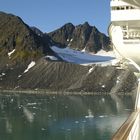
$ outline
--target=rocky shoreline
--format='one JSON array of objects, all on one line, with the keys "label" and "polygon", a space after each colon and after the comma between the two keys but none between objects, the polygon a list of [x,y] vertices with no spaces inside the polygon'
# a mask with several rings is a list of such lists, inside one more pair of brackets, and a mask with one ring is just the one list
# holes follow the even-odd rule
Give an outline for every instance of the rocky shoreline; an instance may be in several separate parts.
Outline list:
[{"label": "rocky shoreline", "polygon": [[[89,96],[107,96],[111,95],[110,93],[100,92],[75,92],[59,91],[55,91],[39,90],[9,90],[11,89],[7,90],[9,89],[6,90],[2,89],[4,90],[0,90],[0,94],[3,95],[3,94],[8,95],[6,94],[11,95],[21,95],[19,94],[26,95],[44,95],[42,96],[49,95],[67,95],[65,96],[69,95],[67,96],[76,95],[74,96],[78,95],[85,96],[91,95]],[[127,93],[120,92],[114,95],[121,96],[133,96],[136,94],[132,93],[133,92]]]}]

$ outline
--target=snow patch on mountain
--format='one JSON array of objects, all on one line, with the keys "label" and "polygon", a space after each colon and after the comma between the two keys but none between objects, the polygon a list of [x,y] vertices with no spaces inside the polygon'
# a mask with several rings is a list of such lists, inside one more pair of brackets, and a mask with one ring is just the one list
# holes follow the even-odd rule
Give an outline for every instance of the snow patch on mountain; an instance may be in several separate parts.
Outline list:
[{"label": "snow patch on mountain", "polygon": [[32,61],[28,66],[26,70],[23,72],[25,73],[29,71],[29,69],[30,69],[35,65],[35,61]]},{"label": "snow patch on mountain", "polygon": [[96,55],[111,56],[114,57],[115,55],[114,51],[108,51],[108,52],[104,50],[101,49],[101,50],[96,53]]},{"label": "snow patch on mountain", "polygon": [[73,37],[70,41],[71,43],[73,41]]},{"label": "snow patch on mountain", "polygon": [[90,74],[94,69],[94,67],[93,67],[89,69],[88,74]]},{"label": "snow patch on mountain", "polygon": [[8,53],[8,54],[10,60],[11,56],[15,51],[15,49],[12,50],[12,51]]},{"label": "snow patch on mountain", "polygon": [[69,62],[83,65],[84,64],[92,64],[99,63],[110,62],[115,59],[115,56],[111,55],[113,54],[107,55],[95,54],[91,54],[84,52],[74,50],[69,48],[70,47],[63,48],[59,48],[55,46],[52,46],[51,48],[56,54],[57,52],[57,55],[65,61]]},{"label": "snow patch on mountain", "polygon": [[86,47],[82,50],[80,51],[82,52],[86,52]]},{"label": "snow patch on mountain", "polygon": [[52,56],[48,55],[44,57],[47,59],[54,60],[54,61],[58,60],[58,58],[54,56]]},{"label": "snow patch on mountain", "polygon": [[5,76],[6,74],[5,73],[1,73],[0,76],[1,77]]}]

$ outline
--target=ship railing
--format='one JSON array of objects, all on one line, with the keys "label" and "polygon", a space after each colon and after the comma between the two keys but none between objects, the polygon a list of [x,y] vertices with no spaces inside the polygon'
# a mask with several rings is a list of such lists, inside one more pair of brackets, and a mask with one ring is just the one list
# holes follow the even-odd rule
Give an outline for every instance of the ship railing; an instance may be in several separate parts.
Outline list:
[{"label": "ship railing", "polygon": [[139,138],[140,136],[139,137],[140,129],[140,110],[138,111],[134,111],[127,120],[116,133],[113,137],[112,140],[140,140]]},{"label": "ship railing", "polygon": [[139,83],[137,93],[136,101],[135,106],[135,110],[129,117],[126,121],[119,129],[114,135],[112,139],[113,140],[140,140],[140,81]]}]

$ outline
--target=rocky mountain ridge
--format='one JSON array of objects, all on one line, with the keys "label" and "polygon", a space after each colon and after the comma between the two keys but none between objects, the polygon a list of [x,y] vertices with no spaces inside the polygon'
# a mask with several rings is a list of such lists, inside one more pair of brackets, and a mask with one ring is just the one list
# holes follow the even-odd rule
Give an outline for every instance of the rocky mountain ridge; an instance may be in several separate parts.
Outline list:
[{"label": "rocky mountain ridge", "polygon": [[73,49],[79,50],[83,50],[89,52],[97,53],[100,49],[105,49],[103,50],[109,51],[111,49],[110,46],[110,41],[109,37],[108,37],[104,34],[98,31],[98,30],[95,26],[91,26],[87,23],[89,22],[84,22],[86,23],[75,26],[71,23],[68,23],[63,26],[60,28],[48,34],[54,42],[60,46],[60,47],[64,47],[68,46]]}]

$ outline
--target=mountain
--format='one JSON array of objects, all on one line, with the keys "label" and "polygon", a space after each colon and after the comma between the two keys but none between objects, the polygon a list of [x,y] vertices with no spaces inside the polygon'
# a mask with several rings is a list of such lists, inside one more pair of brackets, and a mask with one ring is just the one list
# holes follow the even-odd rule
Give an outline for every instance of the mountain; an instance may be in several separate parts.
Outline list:
[{"label": "mountain", "polygon": [[137,88],[136,79],[136,78],[133,73],[129,70],[125,70],[117,69],[116,67],[108,66],[103,67],[94,65],[92,66],[83,66],[70,63],[60,62],[50,62],[43,59],[40,59],[35,65],[35,66],[26,73],[23,73],[18,80],[18,87],[16,88],[23,89],[29,89],[38,90],[42,89],[51,91],[55,91],[82,92],[87,92],[104,93],[108,94],[110,93],[114,93],[118,94],[121,93],[125,93],[125,94],[129,93],[133,94]]},{"label": "mountain", "polygon": [[[10,60],[10,63],[19,62],[23,62],[27,61],[34,60],[41,57],[44,53],[51,53],[51,49],[49,47],[49,42],[47,39],[47,37],[44,38],[38,35],[26,24],[22,21],[22,19],[16,16],[11,14],[7,14],[2,12],[0,12],[0,37],[1,35],[0,42],[0,57],[5,57],[7,64]],[[12,52],[13,50],[13,54]]]},{"label": "mountain", "polygon": [[77,26],[75,26],[71,23],[68,23],[63,26],[60,28],[48,34],[56,44],[57,44],[61,47],[69,46],[71,48],[78,50],[83,50],[89,52],[97,53],[100,49],[103,49],[107,51],[111,49],[110,46],[110,41],[109,37],[108,37],[104,34],[98,31],[98,29],[94,26],[90,26],[87,21],[83,24],[81,24]]},{"label": "mountain", "polygon": [[129,94],[130,95],[134,94],[135,95],[137,88],[137,80],[134,74],[129,70],[119,69],[115,67],[111,66],[106,66],[102,67],[98,65],[86,66],[79,65],[70,63],[60,62],[56,62],[46,61],[46,59],[42,58],[36,62],[32,61],[25,69],[19,72],[19,68],[14,68],[10,70],[6,70],[1,73],[0,76],[0,89],[29,90],[38,91],[38,92],[43,90],[51,92],[57,91],[55,92],[65,93],[69,92],[73,93],[78,92],[82,94],[90,92],[93,94],[101,94],[105,95],[112,94],[125,95]]},{"label": "mountain", "polygon": [[44,33],[36,27],[32,26],[34,27],[30,27],[37,35],[43,37]]},{"label": "mountain", "polygon": [[[90,26],[87,22],[82,25],[75,26],[70,23],[66,24],[61,28],[50,33],[44,33],[35,27],[29,27],[21,18],[11,14],[0,12],[0,89],[10,89],[21,90],[25,89],[40,90],[59,91],[80,92],[102,92],[106,93],[131,92],[133,93],[137,86],[137,79],[131,71],[127,70],[121,70],[116,67],[110,66],[97,66],[92,62],[99,61],[99,62],[108,61],[114,59],[113,57],[92,55],[85,52],[77,51],[75,50],[81,50],[95,53],[102,48],[103,49],[108,51],[110,42],[108,37],[98,31],[96,27]],[[84,63],[88,66],[79,65]]]},{"label": "mountain", "polygon": [[[0,81],[2,85],[7,84],[8,88],[12,87],[15,83],[17,79],[17,76],[24,71],[31,61],[36,61],[40,58],[48,54],[53,54],[53,51],[50,49],[49,44],[49,38],[48,36],[42,37],[38,35],[26,24],[25,24],[21,18],[11,14],[3,13],[5,12],[0,12],[0,76]],[[6,75],[3,74],[6,73]]]}]

